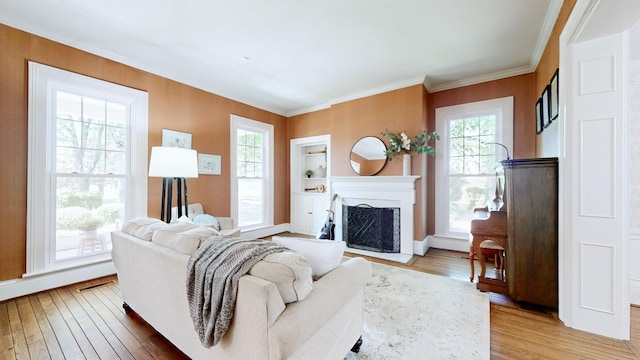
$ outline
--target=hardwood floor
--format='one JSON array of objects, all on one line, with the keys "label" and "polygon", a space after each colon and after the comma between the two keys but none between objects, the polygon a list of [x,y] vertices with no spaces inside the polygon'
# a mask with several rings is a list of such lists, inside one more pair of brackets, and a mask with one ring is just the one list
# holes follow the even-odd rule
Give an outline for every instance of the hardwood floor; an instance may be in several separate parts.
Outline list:
[{"label": "hardwood floor", "polygon": [[[0,302],[0,359],[188,359],[134,313],[124,314],[116,276],[110,276]],[[594,335],[565,327],[554,312],[526,308],[501,295],[491,294],[491,359],[640,359],[640,309],[632,306],[631,341],[619,341]],[[469,281],[469,265],[464,253],[435,249],[431,249],[424,257],[415,256],[408,266],[373,258],[368,258],[373,261],[449,277],[462,281]]]}]

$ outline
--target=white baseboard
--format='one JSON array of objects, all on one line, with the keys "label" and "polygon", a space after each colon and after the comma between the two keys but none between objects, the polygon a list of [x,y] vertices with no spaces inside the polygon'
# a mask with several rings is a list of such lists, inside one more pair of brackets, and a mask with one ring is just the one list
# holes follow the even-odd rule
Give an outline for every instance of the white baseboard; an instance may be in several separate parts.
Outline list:
[{"label": "white baseboard", "polygon": [[288,232],[290,227],[290,223],[283,223],[285,224],[280,224],[272,226],[256,229],[246,231],[242,231],[240,236],[244,238],[248,238],[255,239],[262,238],[279,234],[284,232]]},{"label": "white baseboard", "polygon": [[428,236],[421,241],[419,240],[414,240],[413,245],[413,253],[417,255],[424,256],[428,250],[430,246],[429,245]]},{"label": "white baseboard", "polygon": [[115,274],[116,270],[112,261],[108,261],[99,263],[38,275],[23,278],[0,282],[0,301],[6,300],[71,284],[110,275]]},{"label": "white baseboard", "polygon": [[430,247],[441,249],[457,251],[465,252],[469,252],[469,240],[467,239],[454,238],[436,235],[429,235],[427,238]]},{"label": "white baseboard", "polygon": [[631,279],[630,283],[629,294],[629,300],[632,305],[640,305],[640,281]]},{"label": "white baseboard", "polygon": [[[640,264],[634,261],[629,261],[629,300],[632,305],[640,305]],[[640,228],[629,228],[629,259],[637,259],[640,254]]]}]

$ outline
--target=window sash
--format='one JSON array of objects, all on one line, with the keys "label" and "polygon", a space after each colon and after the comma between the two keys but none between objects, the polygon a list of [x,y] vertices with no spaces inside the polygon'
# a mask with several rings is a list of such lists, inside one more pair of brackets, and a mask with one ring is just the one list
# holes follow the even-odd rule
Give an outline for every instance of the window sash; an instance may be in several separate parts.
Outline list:
[{"label": "window sash", "polygon": [[[55,261],[57,181],[63,177],[100,176],[120,176],[125,180],[127,189],[137,189],[125,194],[123,219],[146,216],[147,198],[146,182],[147,154],[148,93],[32,62],[29,62],[29,129],[27,235],[27,262],[26,275],[39,274],[111,259],[108,251],[103,257],[93,257],[63,261]],[[125,163],[120,174],[109,175],[109,169],[104,168],[103,174],[82,174],[71,171],[56,172],[57,137],[56,130],[58,116],[55,95],[64,93],[79,94],[89,97],[126,105],[120,112],[124,111],[132,118],[131,123],[123,127],[126,131],[126,146],[123,152],[127,154]],[[110,121],[107,117],[105,126],[114,128],[123,126],[119,120]]]},{"label": "window sash", "polygon": [[[232,187],[231,191],[232,199],[237,199],[232,204],[232,216],[236,221],[238,227],[244,231],[273,225],[273,193],[274,189],[273,178],[273,125],[268,124],[234,115],[231,115],[231,155],[232,159],[231,180]],[[245,137],[245,143],[240,144],[238,140],[239,135],[254,132],[262,135],[258,137]]]}]

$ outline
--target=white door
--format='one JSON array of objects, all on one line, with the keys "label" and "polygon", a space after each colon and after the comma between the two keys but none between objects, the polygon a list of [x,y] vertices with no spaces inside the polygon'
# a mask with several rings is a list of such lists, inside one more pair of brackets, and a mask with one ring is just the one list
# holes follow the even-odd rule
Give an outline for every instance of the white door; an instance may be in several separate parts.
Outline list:
[{"label": "white door", "polygon": [[627,233],[625,147],[625,86],[626,74],[625,53],[626,33],[619,33],[614,35],[573,44],[569,48],[567,90],[566,141],[565,177],[564,252],[565,276],[559,283],[564,292],[562,318],[567,326],[619,339],[629,339],[630,308],[628,290]]}]

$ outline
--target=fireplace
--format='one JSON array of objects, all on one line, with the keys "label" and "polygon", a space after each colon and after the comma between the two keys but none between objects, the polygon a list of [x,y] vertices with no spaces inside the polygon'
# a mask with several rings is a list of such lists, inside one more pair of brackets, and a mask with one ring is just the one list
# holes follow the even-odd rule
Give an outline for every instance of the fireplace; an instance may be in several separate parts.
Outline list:
[{"label": "fireplace", "polygon": [[347,247],[378,252],[395,253],[400,253],[400,208],[377,207],[373,207],[369,205],[361,204],[355,206],[343,205],[342,213],[343,235],[343,241],[347,242]]},{"label": "fireplace", "polygon": [[397,209],[397,225],[398,243],[399,249],[392,252],[355,248],[350,246],[347,251],[358,254],[381,258],[388,260],[406,263],[411,259],[414,253],[423,255],[424,240],[414,240],[414,208],[416,197],[415,182],[420,176],[342,176],[338,177],[331,177],[331,192],[337,195],[335,210],[335,240],[347,241],[349,219],[344,217],[343,209],[349,209],[363,205],[373,208],[392,209]]}]

